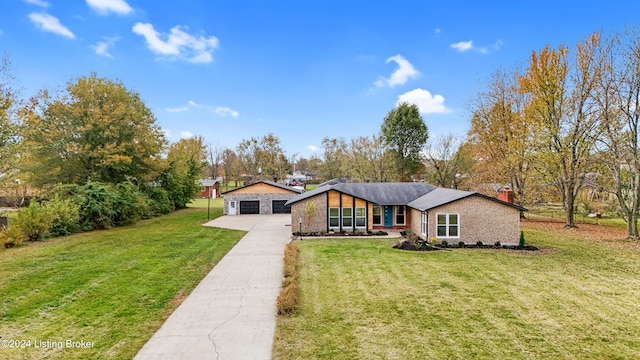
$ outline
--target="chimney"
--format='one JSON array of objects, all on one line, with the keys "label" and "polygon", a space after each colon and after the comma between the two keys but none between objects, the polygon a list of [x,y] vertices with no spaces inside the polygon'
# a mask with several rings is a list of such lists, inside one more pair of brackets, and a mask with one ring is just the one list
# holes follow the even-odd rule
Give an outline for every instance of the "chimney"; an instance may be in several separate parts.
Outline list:
[{"label": "chimney", "polygon": [[510,186],[505,186],[499,190],[498,191],[498,199],[505,202],[510,203],[514,203],[514,192],[511,188]]}]

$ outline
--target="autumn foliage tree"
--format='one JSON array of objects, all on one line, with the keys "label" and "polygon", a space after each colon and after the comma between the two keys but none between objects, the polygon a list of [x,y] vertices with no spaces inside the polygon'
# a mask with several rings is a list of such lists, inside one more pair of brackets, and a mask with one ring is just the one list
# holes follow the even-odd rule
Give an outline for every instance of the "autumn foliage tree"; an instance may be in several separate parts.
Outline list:
[{"label": "autumn foliage tree", "polygon": [[128,90],[122,83],[98,77],[95,73],[68,83],[65,93],[54,97],[47,91],[42,91],[30,100],[26,107],[21,111],[22,123],[22,168],[30,174],[32,182],[36,185],[63,183],[85,184],[89,180],[112,183],[119,183],[132,178],[145,182],[154,178],[162,171],[164,162],[160,155],[166,142],[161,128],[157,125],[155,116],[135,92]]}]

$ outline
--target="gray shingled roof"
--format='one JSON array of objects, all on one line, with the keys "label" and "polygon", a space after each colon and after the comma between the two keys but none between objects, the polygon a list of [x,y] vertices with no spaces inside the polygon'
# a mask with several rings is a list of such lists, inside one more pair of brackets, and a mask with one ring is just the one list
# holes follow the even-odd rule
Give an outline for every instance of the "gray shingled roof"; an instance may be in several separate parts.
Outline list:
[{"label": "gray shingled roof", "polygon": [[435,189],[435,186],[424,183],[345,183],[339,182],[331,185],[327,184],[323,186],[293,197],[287,203],[287,205],[306,199],[330,190],[334,190],[366,200],[379,205],[406,205],[411,201]]},{"label": "gray shingled roof", "polygon": [[292,197],[286,204],[286,206],[331,190],[335,190],[362,199],[367,200],[378,205],[405,205],[423,211],[431,209],[455,201],[471,196],[479,196],[526,212],[527,210],[517,205],[512,204],[475,192],[464,191],[437,187],[426,183],[351,183],[337,182],[331,183],[327,182],[322,186],[310,191]]},{"label": "gray shingled roof", "polygon": [[298,189],[281,184],[271,181],[262,180],[251,184],[247,185],[231,190],[221,193],[223,194],[230,193],[239,189],[249,187],[256,184],[263,183],[270,185],[287,190],[300,194],[301,193],[303,193],[303,190]]}]

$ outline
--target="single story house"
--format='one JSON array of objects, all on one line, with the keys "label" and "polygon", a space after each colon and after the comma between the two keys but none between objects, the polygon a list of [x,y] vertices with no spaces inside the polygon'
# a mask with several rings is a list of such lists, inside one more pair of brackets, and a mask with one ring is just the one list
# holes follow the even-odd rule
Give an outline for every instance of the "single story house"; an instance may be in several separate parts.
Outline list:
[{"label": "single story house", "polygon": [[291,187],[270,181],[258,181],[258,182],[228,191],[222,193],[224,197],[224,209],[223,211],[225,215],[254,214],[265,214],[290,213],[291,208],[285,205],[291,198],[302,193],[303,190]]},{"label": "single story house", "polygon": [[524,208],[480,193],[442,188],[424,183],[350,183],[337,180],[319,185],[316,189],[292,197],[285,205],[291,206],[293,231],[312,232],[348,232],[384,230],[401,230],[408,229],[425,240],[435,238],[439,241],[474,243],[481,241],[486,244],[492,244],[498,241],[502,243],[518,243],[520,228],[520,215]]}]

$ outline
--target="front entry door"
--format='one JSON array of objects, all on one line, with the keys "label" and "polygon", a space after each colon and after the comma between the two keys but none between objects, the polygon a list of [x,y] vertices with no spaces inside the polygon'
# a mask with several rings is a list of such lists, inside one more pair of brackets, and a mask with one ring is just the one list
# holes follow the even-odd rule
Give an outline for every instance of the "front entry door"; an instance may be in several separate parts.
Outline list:
[{"label": "front entry door", "polygon": [[384,227],[393,227],[393,207],[391,206],[384,206]]}]

